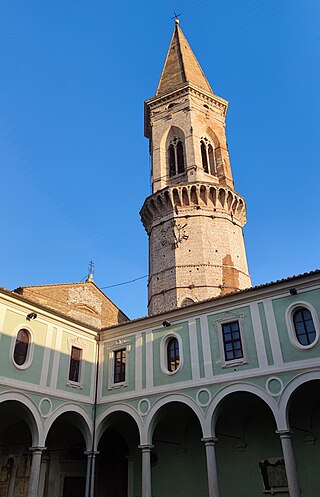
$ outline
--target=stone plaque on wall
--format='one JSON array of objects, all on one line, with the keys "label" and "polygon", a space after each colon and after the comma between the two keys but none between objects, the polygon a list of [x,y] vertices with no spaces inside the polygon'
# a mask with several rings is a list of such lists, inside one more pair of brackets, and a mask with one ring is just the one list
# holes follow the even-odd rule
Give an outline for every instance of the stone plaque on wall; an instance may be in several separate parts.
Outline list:
[{"label": "stone plaque on wall", "polygon": [[279,492],[283,491],[284,492],[288,491],[288,486],[286,473],[284,461],[282,458],[269,458],[259,462],[259,466],[260,468],[264,486],[264,490],[271,493],[275,491]]}]

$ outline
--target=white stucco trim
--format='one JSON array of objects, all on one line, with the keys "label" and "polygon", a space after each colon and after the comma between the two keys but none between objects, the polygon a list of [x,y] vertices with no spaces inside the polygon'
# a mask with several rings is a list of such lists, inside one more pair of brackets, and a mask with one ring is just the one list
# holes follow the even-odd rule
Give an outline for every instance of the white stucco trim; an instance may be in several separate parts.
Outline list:
[{"label": "white stucco trim", "polygon": [[[34,333],[31,326],[27,324],[23,323],[16,326],[14,330],[13,336],[11,342],[10,351],[10,355],[12,363],[14,367],[20,370],[24,370],[28,368],[31,364],[33,359],[35,339]],[[17,364],[14,359],[14,353],[18,332],[23,329],[26,329],[30,336],[30,340],[28,346],[27,354],[25,362],[21,365]]]},{"label": "white stucco trim", "polygon": [[58,326],[56,333],[56,338],[54,346],[54,350],[55,350],[54,354],[52,370],[51,375],[50,387],[56,390],[58,377],[59,369],[60,354],[62,341],[62,335],[63,337],[62,328]]},{"label": "white stucco trim", "polygon": [[207,387],[227,382],[234,382],[249,381],[253,378],[257,378],[268,375],[277,375],[289,372],[300,372],[302,369],[319,368],[319,357],[301,361],[294,361],[285,363],[281,366],[270,366],[266,369],[262,369],[258,367],[241,370],[239,369],[235,372],[231,371],[227,373],[218,374],[210,380],[202,377],[199,381],[189,380],[173,383],[169,385],[153,386],[152,388],[146,389],[140,394],[134,391],[126,392],[118,392],[114,394],[104,395],[100,400],[101,403],[121,401],[122,402],[134,398],[139,398],[143,396],[158,394],[180,392],[188,388],[193,388]]},{"label": "white stucco trim", "polygon": [[143,340],[142,333],[138,333],[135,337],[135,391],[138,392],[142,391],[142,369],[143,365],[142,356]]},{"label": "white stucco trim", "polygon": [[[109,367],[108,372],[108,389],[115,389],[119,388],[126,387],[128,383],[129,367],[130,356],[129,352],[131,351],[131,341],[124,339],[118,339],[106,348],[108,356],[108,363]],[[126,350],[125,361],[125,380],[122,382],[114,382],[115,358],[115,353],[122,350]]]},{"label": "white stucco trim", "polygon": [[[247,357],[245,339],[244,331],[244,327],[245,315],[241,313],[233,312],[225,312],[219,320],[215,320],[214,324],[218,337],[221,364],[222,368],[232,367],[248,363]],[[232,323],[237,321],[239,326],[240,339],[242,350],[242,357],[229,360],[225,359],[225,348],[223,336],[223,325],[226,324]]]},{"label": "white stucco trim", "polygon": [[263,302],[265,313],[269,336],[272,353],[275,365],[283,365],[283,358],[280,343],[277,325],[275,317],[271,297]]},{"label": "white stucco trim", "polygon": [[[83,388],[84,383],[85,369],[85,363],[90,359],[87,354],[88,344],[80,337],[76,337],[72,338],[68,337],[67,342],[69,354],[69,358],[68,369],[66,379],[66,386],[70,386],[72,388]],[[80,355],[79,376],[78,381],[74,381],[69,379],[71,361],[71,357],[72,347],[79,349],[81,351]]]},{"label": "white stucco trim", "polygon": [[[287,309],[285,315],[286,323],[290,340],[294,347],[300,350],[307,350],[314,347],[318,343],[319,339],[319,331],[320,327],[318,315],[315,308],[308,302],[300,300],[291,304]],[[315,329],[316,335],[315,340],[311,344],[307,345],[301,345],[297,338],[293,321],[293,314],[299,308],[305,308],[310,311],[313,321]]]},{"label": "white stucco trim", "polygon": [[207,409],[206,418],[208,422],[207,427],[211,427],[209,433],[205,434],[204,433],[204,437],[215,436],[215,429],[216,423],[220,413],[222,406],[222,401],[228,396],[233,393],[245,392],[253,394],[263,400],[270,409],[273,415],[278,429],[278,424],[280,419],[278,406],[274,398],[270,395],[263,389],[255,385],[243,383],[236,383],[231,385],[224,387],[214,396],[210,404]]},{"label": "white stucco trim", "polygon": [[91,449],[92,445],[92,421],[90,417],[85,410],[76,404],[69,403],[61,406],[57,409],[45,420],[44,426],[43,437],[44,435],[43,442],[44,446],[50,429],[55,421],[60,416],[65,413],[73,413],[77,415],[76,419],[81,422],[75,424],[80,430],[85,440],[87,450]]},{"label": "white stucco trim", "polygon": [[201,331],[201,335],[203,355],[204,368],[205,376],[205,380],[207,381],[213,378],[212,358],[211,351],[209,332],[208,321],[208,315],[200,315]]},{"label": "white stucco trim", "polygon": [[44,446],[43,441],[43,423],[37,406],[25,395],[16,391],[11,391],[0,394],[0,403],[8,401],[14,401],[21,404],[29,410],[30,418],[25,420],[28,422],[29,421],[28,425],[31,431],[32,439],[32,446]]},{"label": "white stucco trim", "polygon": [[191,363],[192,377],[195,381],[200,379],[199,354],[199,349],[198,345],[197,332],[196,320],[195,318],[188,321],[189,329],[189,337],[190,349]]},{"label": "white stucco trim", "polygon": [[146,333],[146,389],[152,389],[153,387],[153,334],[152,330],[147,330]]},{"label": "white stucco trim", "polygon": [[188,396],[183,394],[173,394],[169,395],[165,395],[156,402],[151,408],[145,418],[142,434],[141,444],[151,444],[152,442],[153,432],[157,423],[160,419],[161,415],[160,409],[165,405],[175,402],[184,404],[190,407],[196,416],[200,424],[203,435],[204,437],[205,419],[202,409],[197,405],[195,400]]},{"label": "white stucco trim", "polygon": [[277,429],[289,429],[289,403],[291,396],[298,387],[310,381],[315,380],[320,380],[320,370],[315,371],[311,371],[300,374],[290,381],[283,390],[279,400],[279,410],[281,414],[281,419],[282,425]]},{"label": "white stucco trim", "polygon": [[40,385],[45,388],[48,378],[49,364],[53,334],[53,330],[54,326],[53,325],[49,323],[47,326],[46,334],[45,345],[43,356],[42,366],[40,380]]},{"label": "white stucco trim", "polygon": [[[162,373],[168,376],[175,375],[178,371],[182,369],[183,365],[183,345],[181,336],[175,332],[169,332],[161,339],[160,346],[160,366]],[[172,371],[168,371],[167,358],[167,351],[168,343],[171,338],[175,338],[178,342],[179,350],[179,365],[176,370]]]},{"label": "white stucco trim", "polygon": [[255,302],[250,304],[250,309],[252,321],[254,335],[256,346],[258,361],[260,367],[265,369],[268,365],[267,355],[266,350],[263,333],[258,304],[259,303]]},{"label": "white stucco trim", "polygon": [[108,418],[111,414],[119,412],[124,412],[131,416],[135,422],[139,433],[140,443],[141,445],[143,427],[141,418],[138,412],[134,408],[129,405],[125,404],[115,404],[105,408],[97,417],[96,422],[95,450],[97,450],[100,439],[103,434],[108,427],[112,425],[113,421],[111,417],[109,421]]},{"label": "white stucco trim", "polygon": [[4,325],[6,313],[6,307],[2,304],[0,304],[0,341],[4,330]]}]

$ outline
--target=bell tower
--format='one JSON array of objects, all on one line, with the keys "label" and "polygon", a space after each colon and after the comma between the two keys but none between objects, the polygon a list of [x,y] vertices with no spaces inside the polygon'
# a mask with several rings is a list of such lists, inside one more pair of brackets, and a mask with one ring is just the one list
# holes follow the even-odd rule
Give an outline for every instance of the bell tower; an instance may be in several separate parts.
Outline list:
[{"label": "bell tower", "polygon": [[214,94],[176,19],[174,31],[155,96],[145,102],[145,136],[149,138],[152,163],[152,193],[145,201],[140,213],[143,224],[149,236],[149,263],[148,308],[151,315],[249,287],[252,283],[248,271],[242,228],[246,222],[245,199],[235,192],[226,140],[225,123],[228,102]]}]

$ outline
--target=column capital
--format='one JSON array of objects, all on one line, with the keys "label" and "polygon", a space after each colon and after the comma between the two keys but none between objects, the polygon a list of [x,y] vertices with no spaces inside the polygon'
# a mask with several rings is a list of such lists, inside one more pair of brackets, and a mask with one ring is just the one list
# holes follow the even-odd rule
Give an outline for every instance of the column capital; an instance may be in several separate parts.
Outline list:
[{"label": "column capital", "polygon": [[89,450],[87,451],[88,450],[84,451],[84,455],[87,455],[89,457],[94,457],[100,453],[100,451],[95,451]]},{"label": "column capital", "polygon": [[154,447],[154,445],[150,444],[145,444],[141,445],[138,445],[138,448],[142,450],[142,452],[151,452],[151,451]]},{"label": "column capital", "polygon": [[29,450],[33,453],[41,453],[46,450],[47,450],[47,447],[35,446],[33,447],[29,447]]},{"label": "column capital", "polygon": [[276,435],[277,433],[280,437],[281,438],[291,438],[291,436],[293,432],[293,430],[289,429],[279,429],[281,430],[276,430]]},{"label": "column capital", "polygon": [[205,438],[201,438],[201,441],[205,443],[205,445],[215,445],[216,442],[218,442],[218,438],[214,437],[203,437]]}]

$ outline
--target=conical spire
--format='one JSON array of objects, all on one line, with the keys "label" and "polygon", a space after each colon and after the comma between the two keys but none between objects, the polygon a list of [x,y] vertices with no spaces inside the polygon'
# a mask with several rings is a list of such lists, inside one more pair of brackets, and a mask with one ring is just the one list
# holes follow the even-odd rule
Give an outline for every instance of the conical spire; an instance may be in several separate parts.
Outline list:
[{"label": "conical spire", "polygon": [[189,82],[211,93],[213,93],[211,88],[194,54],[179,25],[179,20],[176,18],[174,32],[172,37],[167,55],[156,93],[156,96],[171,92]]}]

